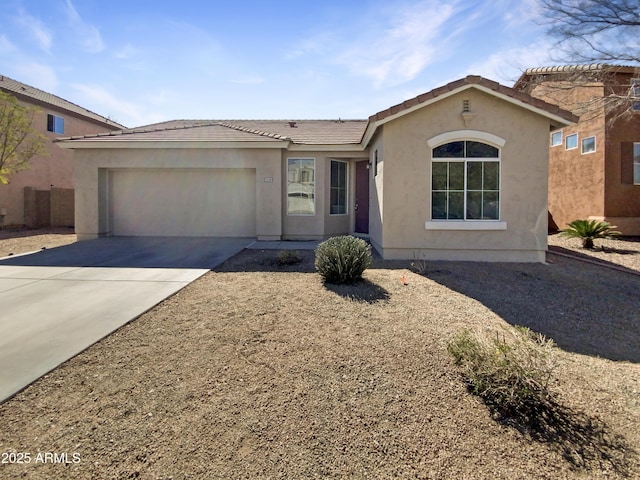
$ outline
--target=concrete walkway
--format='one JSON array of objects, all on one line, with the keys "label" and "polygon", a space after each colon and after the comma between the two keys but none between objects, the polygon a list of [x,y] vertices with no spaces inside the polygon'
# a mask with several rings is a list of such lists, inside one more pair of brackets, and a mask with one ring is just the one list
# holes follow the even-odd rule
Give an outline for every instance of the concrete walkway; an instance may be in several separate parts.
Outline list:
[{"label": "concrete walkway", "polygon": [[0,259],[0,402],[6,400],[41,376],[156,305],[249,245],[253,239],[153,239],[112,237],[73,244],[28,255]]}]

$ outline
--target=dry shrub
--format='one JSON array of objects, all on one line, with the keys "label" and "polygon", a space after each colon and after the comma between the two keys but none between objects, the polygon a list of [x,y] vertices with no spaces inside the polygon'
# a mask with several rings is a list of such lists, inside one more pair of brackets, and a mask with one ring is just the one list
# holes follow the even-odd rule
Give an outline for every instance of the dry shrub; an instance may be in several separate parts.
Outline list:
[{"label": "dry shrub", "polygon": [[462,371],[470,391],[482,398],[492,412],[495,419],[513,427],[556,450],[577,470],[607,469],[618,473],[623,477],[629,477],[637,458],[637,453],[623,436],[614,432],[599,418],[593,417],[562,404],[556,394],[550,391],[549,384],[556,366],[556,359],[553,341],[524,327],[517,327],[510,338],[503,334],[474,336],[467,330],[461,332],[446,346]]},{"label": "dry shrub", "polygon": [[556,366],[556,358],[554,354],[554,342],[539,334],[535,334],[526,328],[518,327],[508,338],[504,333],[493,336],[474,336],[467,330],[460,333],[448,344],[447,349],[454,358],[456,364],[460,367],[471,392],[481,397],[487,403],[496,408],[504,414],[511,415],[515,414],[529,418],[536,415],[554,402],[553,394],[549,389],[549,384]]},{"label": "dry shrub", "polygon": [[300,252],[296,250],[281,250],[278,254],[277,260],[279,265],[283,266],[288,265],[295,265],[301,263],[302,259]]}]

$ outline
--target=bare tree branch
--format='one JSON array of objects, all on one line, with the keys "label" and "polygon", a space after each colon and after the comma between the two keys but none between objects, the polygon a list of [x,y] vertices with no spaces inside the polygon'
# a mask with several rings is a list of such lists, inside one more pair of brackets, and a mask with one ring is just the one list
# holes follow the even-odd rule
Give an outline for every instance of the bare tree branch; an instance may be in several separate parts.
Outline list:
[{"label": "bare tree branch", "polygon": [[640,0],[539,0],[540,7],[549,27],[548,33],[557,40],[557,47],[562,54],[562,60],[574,63],[593,63],[604,62],[640,63]]}]

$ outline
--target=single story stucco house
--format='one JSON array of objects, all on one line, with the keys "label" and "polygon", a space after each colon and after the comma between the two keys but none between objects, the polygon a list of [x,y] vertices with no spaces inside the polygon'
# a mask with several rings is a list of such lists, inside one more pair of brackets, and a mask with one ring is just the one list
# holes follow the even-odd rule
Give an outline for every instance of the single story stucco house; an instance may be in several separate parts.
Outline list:
[{"label": "single story stucco house", "polygon": [[551,104],[477,76],[468,76],[371,116],[368,120],[283,120],[173,121],[134,129],[63,139],[59,146],[75,150],[74,179],[76,202],[76,231],[80,240],[109,235],[132,236],[222,236],[255,237],[260,240],[321,239],[345,233],[367,236],[384,259],[435,259],[485,261],[544,261],[546,248],[549,132],[576,122],[574,115]]}]

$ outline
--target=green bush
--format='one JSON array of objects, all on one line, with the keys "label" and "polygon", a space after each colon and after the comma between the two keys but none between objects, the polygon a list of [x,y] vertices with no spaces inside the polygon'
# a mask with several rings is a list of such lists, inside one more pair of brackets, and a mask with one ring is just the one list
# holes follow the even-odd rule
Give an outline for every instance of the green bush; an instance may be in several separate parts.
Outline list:
[{"label": "green bush", "polygon": [[594,239],[603,238],[609,238],[620,234],[621,233],[615,230],[618,227],[610,225],[608,222],[593,220],[575,220],[568,224],[568,228],[560,232],[560,236],[583,239],[583,248],[590,249],[594,247]]},{"label": "green bush", "polygon": [[556,365],[553,341],[522,327],[518,327],[510,338],[498,334],[493,338],[473,336],[467,329],[460,333],[448,344],[447,349],[461,370],[471,392],[479,396],[488,404],[509,415],[517,415],[529,418],[548,408],[553,400],[553,396],[549,389],[549,383]]},{"label": "green bush", "polygon": [[352,236],[340,236],[331,238],[319,244],[315,251],[315,267],[326,283],[343,284],[352,283],[360,279],[365,269],[370,266],[372,261],[371,248],[369,244],[363,240]]}]

